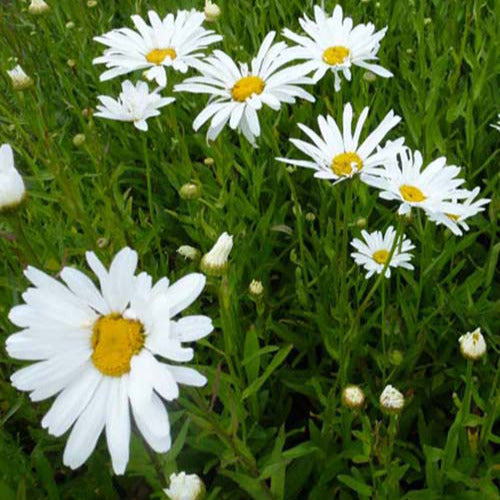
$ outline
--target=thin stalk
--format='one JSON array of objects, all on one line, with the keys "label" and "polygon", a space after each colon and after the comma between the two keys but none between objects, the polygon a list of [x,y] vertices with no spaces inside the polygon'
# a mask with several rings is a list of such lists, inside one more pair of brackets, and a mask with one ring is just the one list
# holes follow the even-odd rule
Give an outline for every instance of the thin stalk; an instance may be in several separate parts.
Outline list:
[{"label": "thin stalk", "polygon": [[33,263],[39,267],[40,267],[40,262],[36,253],[33,249],[29,240],[24,231],[23,224],[19,211],[19,209],[14,209],[8,213],[7,217],[11,224],[13,228],[18,243],[19,243],[25,257],[27,261]]},{"label": "thin stalk", "polygon": [[155,221],[153,207],[152,193],[151,174],[151,165],[149,159],[149,153],[147,145],[147,137],[143,133],[143,153],[144,159],[146,166],[147,193],[148,203],[148,207],[151,223],[153,226]]}]

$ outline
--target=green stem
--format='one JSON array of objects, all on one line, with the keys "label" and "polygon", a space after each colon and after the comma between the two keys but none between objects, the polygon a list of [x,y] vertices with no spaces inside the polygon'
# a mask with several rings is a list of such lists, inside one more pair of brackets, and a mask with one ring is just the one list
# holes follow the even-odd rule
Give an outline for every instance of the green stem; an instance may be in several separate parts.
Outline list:
[{"label": "green stem", "polygon": [[467,360],[466,377],[466,386],[464,398],[462,405],[461,412],[461,420],[460,418],[461,427],[463,427],[464,423],[469,415],[470,411],[472,392],[472,373],[473,361],[469,359]]},{"label": "green stem", "polygon": [[386,350],[385,327],[385,316],[386,300],[385,293],[386,287],[386,283],[384,282],[381,288],[381,337],[383,358],[382,359],[382,370],[383,386],[387,385],[386,384],[386,366],[387,356]]},{"label": "green stem", "polygon": [[144,159],[146,166],[147,193],[148,201],[148,209],[149,211],[151,224],[154,225],[154,216],[152,195],[151,172],[151,167],[149,159],[149,154],[147,144],[147,137],[143,133],[143,149]]},{"label": "green stem", "polygon": [[37,255],[33,249],[29,240],[24,231],[23,225],[19,211],[19,207],[14,209],[7,214],[7,217],[11,224],[13,228],[18,243],[22,250],[27,261],[32,263],[41,268],[40,262]]}]

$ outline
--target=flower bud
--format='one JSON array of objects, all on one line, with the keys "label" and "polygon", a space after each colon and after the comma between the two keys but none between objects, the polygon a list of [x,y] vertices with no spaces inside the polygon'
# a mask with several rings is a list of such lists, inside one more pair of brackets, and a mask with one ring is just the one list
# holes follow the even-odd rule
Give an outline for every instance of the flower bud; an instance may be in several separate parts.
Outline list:
[{"label": "flower bud", "polygon": [[73,59],[68,59],[67,62],[68,67],[73,68],[76,66],[76,61]]},{"label": "flower bud", "polygon": [[375,81],[377,77],[373,72],[369,71],[365,71],[363,75],[363,79],[368,82],[373,82]]},{"label": "flower bud", "polygon": [[96,6],[97,6],[97,0],[88,0],[87,2],[87,6],[90,8],[92,8]]},{"label": "flower bud", "polygon": [[365,400],[365,395],[363,391],[359,386],[354,385],[350,385],[345,387],[342,393],[341,399],[343,404],[347,407],[353,409],[359,409],[363,407]]},{"label": "flower bud", "polygon": [[218,239],[213,248],[208,253],[204,255],[201,261],[201,270],[208,275],[218,276],[223,274],[227,267],[229,253],[230,253],[233,246],[233,237],[226,232],[224,232]]},{"label": "flower bud", "polygon": [[28,8],[28,12],[31,14],[36,15],[42,14],[46,12],[50,9],[49,5],[43,0],[32,0],[31,3]]},{"label": "flower bud", "polygon": [[404,398],[403,394],[391,385],[387,385],[384,389],[380,396],[380,403],[383,409],[390,413],[400,413],[404,406]]},{"label": "flower bud", "polygon": [[170,487],[164,490],[165,493],[170,500],[203,500],[206,491],[203,481],[195,474],[186,474],[184,471],[177,474],[173,473],[170,477]]},{"label": "flower bud", "polygon": [[187,245],[182,245],[177,249],[177,253],[186,259],[195,260],[197,260],[200,256],[200,251],[195,248],[191,246]]},{"label": "flower bud", "polygon": [[361,229],[363,229],[367,227],[367,219],[365,218],[359,218],[356,222],[356,226],[360,228]]},{"label": "flower bud", "polygon": [[72,21],[68,21],[65,26],[66,26],[67,29],[71,29],[75,27],[75,23]]},{"label": "flower bud", "polygon": [[206,0],[205,5],[204,11],[205,15],[205,19],[210,22],[214,22],[215,21],[220,17],[221,11],[219,7],[210,0]]},{"label": "flower bud", "polygon": [[20,65],[17,65],[14,69],[6,71],[11,80],[14,90],[25,90],[33,85],[33,81],[24,71]]},{"label": "flower bud", "polygon": [[80,147],[81,146],[85,143],[86,139],[86,138],[85,134],[79,133],[81,134],[76,134],[73,138],[73,143],[76,147]]},{"label": "flower bud", "polygon": [[180,187],[179,194],[183,199],[191,200],[190,199],[199,199],[202,193],[202,189],[200,185],[192,183],[187,183]]},{"label": "flower bud", "polygon": [[3,144],[0,148],[0,211],[12,209],[19,205],[25,197],[25,188],[23,180],[21,176],[15,167],[13,153],[11,146],[7,144]]},{"label": "flower bud", "polygon": [[214,158],[208,157],[204,159],[204,164],[207,166],[213,166],[215,162]]},{"label": "flower bud", "polygon": [[312,212],[307,212],[305,215],[305,217],[306,221],[311,222],[312,222],[316,219],[316,215]]},{"label": "flower bud", "polygon": [[257,281],[258,280],[252,280],[249,286],[249,293],[256,298],[261,297],[264,291],[264,288],[261,281]]},{"label": "flower bud", "polygon": [[480,331],[480,328],[478,328],[472,332],[468,332],[464,335],[459,338],[460,350],[463,356],[467,359],[473,360],[477,360],[481,358],[486,352],[487,346],[484,338]]}]

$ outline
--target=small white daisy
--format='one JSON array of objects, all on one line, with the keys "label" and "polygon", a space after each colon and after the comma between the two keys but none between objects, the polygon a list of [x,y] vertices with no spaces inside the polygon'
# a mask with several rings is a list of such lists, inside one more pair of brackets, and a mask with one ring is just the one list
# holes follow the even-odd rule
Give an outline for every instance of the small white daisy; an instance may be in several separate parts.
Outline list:
[{"label": "small white daisy", "polygon": [[353,26],[353,20],[349,17],[344,18],[341,5],[336,5],[332,15],[328,17],[320,6],[314,6],[314,21],[305,16],[298,20],[306,35],[298,35],[288,29],[284,29],[283,35],[299,45],[292,47],[293,53],[297,59],[308,60],[311,71],[315,71],[313,78],[317,82],[330,70],[334,73],[335,81],[334,86],[336,91],[340,90],[341,83],[340,72],[349,82],[351,78],[351,66],[355,65],[370,71],[375,74],[387,78],[394,76],[391,72],[379,65],[373,63],[377,58],[380,42],[386,33],[387,27],[375,33],[375,27],[372,23]]},{"label": "small white daisy", "polygon": [[143,272],[136,276],[137,252],[125,247],[115,256],[108,271],[92,251],[86,254],[88,264],[100,281],[100,291],[87,275],[68,266],[60,272],[63,283],[32,267],[27,268],[25,275],[33,285],[22,295],[25,303],[11,308],[9,320],[23,330],[8,337],[6,344],[7,353],[15,359],[38,361],[14,373],[10,380],[18,390],[29,391],[32,401],[39,401],[58,395],[41,423],[53,436],[60,436],[72,427],[63,456],[63,464],[76,469],[89,458],[104,428],[115,474],[123,474],[128,463],[131,426],[130,409],[138,430],[155,452],[166,452],[171,445],[168,415],[161,398],[171,402],[179,396],[179,385],[204,386],[207,379],[192,368],[164,363],[157,355],[171,362],[187,362],[193,359],[193,349],[183,347],[182,343],[195,341],[208,335],[213,329],[210,318],[203,316],[185,316],[176,321],[172,319],[193,302],[205,287],[205,277],[197,273],[187,275],[171,285],[166,277],[153,284],[151,276]]},{"label": "small white daisy", "polygon": [[179,10],[175,16],[170,12],[162,21],[155,11],[148,11],[150,26],[138,15],[131,16],[137,31],[127,28],[116,29],[94,39],[110,48],[104,51],[104,55],[93,60],[94,64],[105,64],[108,69],[100,77],[101,81],[112,79],[117,76],[140,70],[146,70],[146,77],[150,80],[154,80],[163,88],[167,83],[166,66],[185,74],[189,67],[193,67],[193,62],[205,56],[201,51],[216,42],[222,40],[222,36],[215,34],[214,31],[205,29],[202,25],[205,19],[205,13],[194,10]]},{"label": "small white daisy", "polygon": [[[395,243],[396,231],[392,226],[389,226],[384,236],[381,231],[377,231],[370,233],[364,230],[362,232],[363,241],[356,238],[350,244],[357,250],[351,254],[357,264],[364,267],[367,272],[366,277],[368,280],[374,273],[381,274],[390,256],[393,247]],[[401,267],[406,269],[413,270],[414,268],[410,261],[414,257],[409,251],[416,248],[409,239],[404,238],[400,247],[398,242],[394,252],[385,273],[386,278],[391,277],[391,268]]]},{"label": "small white daisy", "polygon": [[500,131],[500,114],[498,114],[498,122],[496,123],[492,123],[490,126],[494,128],[499,131]]},{"label": "small white daisy", "polygon": [[186,79],[182,84],[176,85],[175,90],[212,95],[213,99],[196,118],[193,124],[195,132],[211,118],[207,136],[208,140],[215,140],[228,121],[231,129],[239,129],[252,145],[255,145],[255,138],[260,135],[260,126],[257,112],[261,109],[264,104],[275,110],[279,110],[282,103],[294,103],[297,97],[313,102],[315,98],[298,85],[313,83],[312,80],[303,76],[309,71],[302,65],[282,68],[294,58],[290,56],[286,43],[282,42],[273,44],[276,32],[270,32],[265,38],[256,57],[252,60],[250,67],[245,63],[240,63],[239,67],[226,53],[216,50],[213,55],[194,64],[202,75]]},{"label": "small white daisy", "polygon": [[147,82],[138,81],[135,86],[127,79],[122,85],[122,90],[117,100],[109,96],[102,95],[97,97],[101,103],[97,107],[97,111],[94,116],[105,118],[113,120],[132,122],[137,129],[144,131],[148,130],[146,119],[160,115],[159,109],[175,101],[175,98],[164,98],[159,93],[159,88],[150,93]]},{"label": "small white daisy", "polygon": [[387,162],[384,167],[371,172],[363,180],[367,183],[381,190],[380,197],[389,200],[398,200],[401,204],[398,211],[399,214],[408,214],[412,207],[417,207],[429,212],[437,212],[450,213],[461,217],[465,212],[465,208],[456,200],[466,198],[469,192],[459,188],[465,181],[457,177],[461,170],[458,166],[446,165],[446,158],[442,157],[435,160],[424,168],[422,156],[418,150],[412,154],[410,148],[403,148],[398,153],[399,162]]},{"label": "small white daisy", "polygon": [[[467,231],[470,229],[465,219],[472,217],[485,210],[485,206],[492,200],[485,198],[476,199],[480,191],[478,186],[471,191],[469,191],[467,197],[460,203],[462,214],[460,215],[451,213],[435,212],[428,212],[429,219],[438,225],[442,224],[449,228],[455,235],[460,236],[463,234],[463,230]],[[451,200],[457,203],[457,200]]]},{"label": "small white daisy", "polygon": [[311,139],[312,143],[297,139],[289,139],[297,148],[313,160],[303,160],[279,158],[276,160],[289,164],[316,170],[314,177],[339,182],[360,173],[364,176],[371,172],[373,168],[395,160],[396,154],[403,146],[404,138],[400,138],[393,142],[388,141],[385,147],[379,147],[380,143],[390,130],[400,122],[401,118],[391,110],[377,127],[360,144],[360,138],[363,126],[368,115],[369,108],[365,107],[360,115],[353,134],[352,127],[353,110],[350,102],[344,106],[342,132],[332,116],[318,116],[319,135],[311,129],[303,124],[298,124],[299,128]]}]

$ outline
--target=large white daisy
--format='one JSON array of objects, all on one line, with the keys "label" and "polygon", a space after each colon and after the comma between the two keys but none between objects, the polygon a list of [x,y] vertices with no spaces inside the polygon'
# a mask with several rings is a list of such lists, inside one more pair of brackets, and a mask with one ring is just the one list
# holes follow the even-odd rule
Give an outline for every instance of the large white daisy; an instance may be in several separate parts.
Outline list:
[{"label": "large white daisy", "polygon": [[[118,475],[125,471],[129,456],[129,444],[131,428],[130,409],[138,429],[153,450],[165,453],[171,445],[168,415],[161,398],[170,401],[179,396],[178,384],[203,386],[207,379],[194,369],[173,364],[193,360],[193,349],[184,347],[181,343],[195,341],[209,334],[213,328],[210,318],[203,316],[186,316],[176,321],[172,319],[196,299],[204,287],[206,277],[195,273],[187,275],[171,285],[166,277],[153,284],[151,276],[144,272],[136,276],[137,253],[126,247],[115,256],[108,271],[92,251],[86,254],[88,264],[100,281],[100,291],[83,272],[67,267],[60,272],[63,283],[30,266],[24,273],[33,286],[23,294],[25,304],[12,307],[8,318],[23,330],[10,336],[6,342],[7,351],[13,358],[38,361],[14,373],[11,378],[14,388],[29,392],[34,402],[58,395],[41,424],[53,435],[60,436],[72,427],[63,456],[64,463],[74,469],[83,464],[93,451],[104,428],[114,470]],[[164,357],[169,363],[162,362],[156,356]]]},{"label": "large white daisy", "polygon": [[460,236],[463,234],[463,230],[468,232],[469,228],[466,220],[485,210],[485,206],[492,200],[485,198],[477,198],[481,189],[477,187],[470,191],[469,191],[467,196],[460,204],[462,211],[461,215],[452,213],[434,212],[428,212],[429,219],[439,225],[442,224],[449,228],[455,235]]},{"label": "large white daisy", "polygon": [[260,126],[257,112],[261,109],[264,104],[275,110],[279,110],[282,103],[294,103],[297,97],[314,102],[314,97],[299,86],[303,84],[311,84],[312,80],[304,76],[310,71],[302,65],[283,68],[292,60],[285,42],[273,43],[275,32],[270,32],[265,38],[256,57],[251,62],[250,67],[245,63],[236,64],[226,53],[217,50],[203,61],[197,61],[195,65],[202,75],[186,79],[182,84],[176,85],[175,90],[212,95],[212,99],[206,107],[196,118],[193,125],[195,131],[211,119],[207,136],[208,140],[214,140],[229,121],[230,128],[240,130],[250,143],[255,144],[255,138],[260,135]]},{"label": "large white daisy", "polygon": [[[396,232],[392,226],[389,226],[385,234],[380,231],[369,233],[363,229],[362,234],[363,240],[355,238],[350,244],[357,250],[351,254],[357,264],[364,267],[367,272],[366,279],[370,278],[374,273],[381,274],[386,266],[395,242]],[[391,259],[385,272],[385,277],[389,278],[391,274],[391,268],[403,267],[410,270],[414,269],[413,265],[409,263],[413,256],[409,251],[416,248],[409,239],[404,238],[400,246],[398,242]]]},{"label": "large white daisy", "polygon": [[413,153],[409,148],[403,148],[398,153],[397,157],[399,161],[386,163],[384,166],[364,177],[365,182],[381,190],[380,197],[389,200],[398,200],[401,204],[398,211],[402,215],[410,212],[412,207],[422,208],[427,212],[437,212],[450,213],[460,217],[466,212],[462,206],[457,200],[467,198],[469,191],[458,188],[464,183],[464,179],[457,178],[461,170],[458,166],[446,165],[446,158],[442,157],[435,160],[424,168],[422,156],[418,150]]},{"label": "large white daisy", "polygon": [[101,117],[113,120],[132,122],[137,129],[144,131],[148,131],[147,119],[153,117],[161,115],[159,109],[175,101],[175,98],[168,98],[162,97],[159,93],[159,88],[150,93],[147,82],[138,81],[134,86],[128,79],[122,85],[122,91],[117,99],[103,95],[97,97],[100,103],[97,107],[97,111],[94,116]]},{"label": "large white daisy", "polygon": [[391,72],[379,65],[374,63],[377,59],[380,42],[386,33],[387,27],[375,33],[375,26],[371,23],[353,26],[353,20],[349,17],[344,18],[341,5],[336,5],[332,15],[328,17],[320,6],[314,6],[314,21],[305,16],[298,20],[306,35],[299,35],[285,28],[282,35],[299,44],[291,49],[296,58],[309,61],[310,70],[315,71],[313,78],[318,82],[330,69],[334,74],[336,91],[340,90],[341,83],[340,72],[349,82],[351,79],[351,66],[355,65],[366,69],[380,76],[387,78],[394,76]]},{"label": "large white daisy", "polygon": [[311,160],[276,158],[281,162],[315,170],[315,177],[339,182],[358,174],[362,174],[362,179],[376,167],[395,160],[396,154],[403,146],[404,138],[400,138],[395,141],[388,141],[384,148],[379,146],[386,134],[400,122],[401,118],[391,110],[382,121],[366,138],[362,143],[360,139],[363,126],[368,115],[369,107],[364,108],[356,124],[354,133],[352,129],[353,110],[350,102],[344,106],[343,116],[342,131],[331,116],[318,116],[319,135],[311,129],[303,124],[298,124],[299,128],[307,135],[312,142],[295,139],[289,139],[298,149],[311,158]]},{"label": "large white daisy", "polygon": [[131,16],[137,31],[127,28],[116,29],[94,39],[108,47],[104,52],[103,56],[94,59],[93,64],[105,64],[108,69],[100,76],[100,80],[108,80],[117,76],[140,70],[146,70],[146,77],[151,80],[155,79],[159,86],[165,86],[167,81],[165,67],[171,67],[175,70],[184,73],[192,66],[194,61],[204,56],[202,50],[214,43],[223,39],[220,35],[215,34],[213,30],[207,30],[202,25],[205,19],[204,13],[194,10],[179,10],[175,16],[171,12],[162,21],[155,11],[148,11],[149,26],[139,15]]}]

